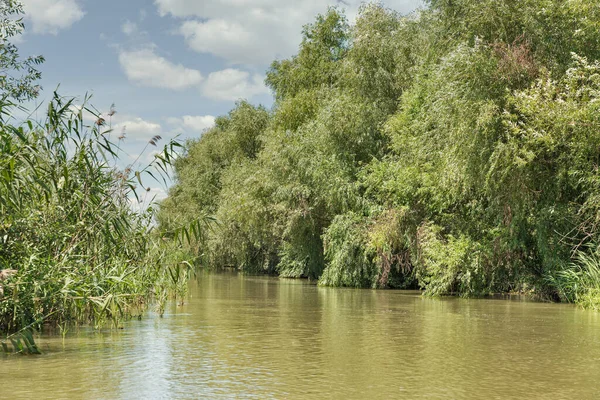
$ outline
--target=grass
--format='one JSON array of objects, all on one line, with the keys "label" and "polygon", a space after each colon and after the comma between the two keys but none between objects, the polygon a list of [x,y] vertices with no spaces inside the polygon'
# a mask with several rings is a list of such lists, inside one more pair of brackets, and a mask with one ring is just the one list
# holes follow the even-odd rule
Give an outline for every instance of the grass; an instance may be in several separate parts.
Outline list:
[{"label": "grass", "polygon": [[[27,121],[19,126],[9,122],[17,107],[6,100],[0,102],[0,265],[0,333],[17,332],[1,343],[3,349],[34,353],[36,348],[30,333],[48,324],[67,328],[71,323],[118,326],[119,320],[141,314],[148,305],[154,302],[159,309],[164,309],[164,302],[172,295],[183,296],[191,265],[178,237],[167,241],[154,225],[155,204],[152,200],[144,210],[134,212],[130,202],[140,200],[150,190],[143,183],[149,179],[165,182],[165,177],[180,145],[176,140],[168,142],[150,164],[139,167],[136,163],[125,165],[121,145],[125,135],[121,135],[116,143],[111,141],[111,129],[105,118],[88,105],[88,98],[81,107],[75,107],[74,99],[65,99],[55,94],[49,105],[44,122]],[[95,121],[88,123],[83,113],[95,114]],[[161,138],[154,136],[147,144],[154,147]]]},{"label": "grass", "polygon": [[549,279],[558,289],[559,295],[562,300],[575,303],[587,309],[600,310],[600,258],[596,252],[591,251],[589,252],[578,252],[573,263],[566,268],[553,275]]}]

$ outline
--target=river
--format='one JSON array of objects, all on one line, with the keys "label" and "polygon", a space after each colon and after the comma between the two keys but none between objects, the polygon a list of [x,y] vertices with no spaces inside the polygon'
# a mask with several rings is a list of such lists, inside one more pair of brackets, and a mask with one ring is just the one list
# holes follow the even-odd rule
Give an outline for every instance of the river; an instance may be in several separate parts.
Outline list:
[{"label": "river", "polygon": [[575,399],[598,398],[600,394],[600,317],[598,313],[580,310],[573,306],[498,299],[425,298],[416,292],[320,288],[306,282],[226,274],[203,274],[190,284],[189,297],[182,308],[173,304],[162,319],[150,312],[142,321],[134,320],[125,323],[122,330],[97,332],[82,330],[62,336],[44,336],[38,340],[44,355],[0,357],[0,399],[81,399],[312,398],[369,399],[373,398],[440,399]]}]

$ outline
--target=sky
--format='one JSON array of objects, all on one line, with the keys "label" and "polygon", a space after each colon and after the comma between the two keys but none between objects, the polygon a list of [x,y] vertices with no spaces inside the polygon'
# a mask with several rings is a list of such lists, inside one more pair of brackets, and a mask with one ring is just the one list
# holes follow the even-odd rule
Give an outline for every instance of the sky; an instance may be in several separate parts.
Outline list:
[{"label": "sky", "polygon": [[[44,105],[56,88],[61,96],[76,97],[79,105],[86,94],[92,95],[91,104],[106,116],[113,103],[117,112],[111,119],[114,132],[125,132],[126,138],[123,147],[134,160],[154,135],[162,135],[163,142],[179,134],[181,140],[200,137],[202,132],[213,125],[215,116],[225,115],[239,98],[271,108],[273,102],[271,93],[264,85],[265,72],[273,60],[287,58],[296,53],[301,39],[302,26],[313,21],[316,15],[325,12],[332,5],[345,9],[350,21],[354,19],[361,2],[356,0],[21,0],[25,9],[25,33],[16,40],[22,56],[43,55],[47,61],[41,66],[43,91],[35,103]],[[402,13],[411,12],[421,4],[421,0],[386,0],[385,5]],[[166,195],[165,188],[154,184],[150,193],[158,199]],[[149,160],[153,153],[147,152],[141,160]]]}]

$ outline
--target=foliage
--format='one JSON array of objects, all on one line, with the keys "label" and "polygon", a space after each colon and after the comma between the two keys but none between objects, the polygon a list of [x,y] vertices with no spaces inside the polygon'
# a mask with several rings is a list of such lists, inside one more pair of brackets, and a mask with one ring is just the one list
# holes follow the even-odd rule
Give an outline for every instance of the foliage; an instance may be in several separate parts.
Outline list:
[{"label": "foliage", "polygon": [[[527,0],[523,1],[429,0],[425,8],[403,16],[377,3],[363,5],[353,26],[335,7],[305,27],[298,54],[272,64],[265,81],[275,94],[273,111],[251,111],[265,117],[260,124],[247,123],[251,139],[249,146],[231,139],[241,130],[220,124],[187,146],[187,154],[176,165],[178,182],[161,209],[161,220],[188,221],[203,213],[215,216],[217,222],[198,249],[211,267],[233,266],[243,270],[314,279],[323,285],[362,287],[419,287],[428,295],[458,294],[470,296],[515,290],[592,305],[580,293],[599,288],[589,266],[574,274],[573,267],[590,254],[586,244],[599,241],[600,201],[598,115],[600,16],[598,5],[588,1]],[[567,289],[558,277],[577,276],[584,291]],[[234,116],[235,111],[225,119],[248,123]],[[181,198],[180,208],[170,205]]]},{"label": "foliage", "polygon": [[0,346],[2,353],[7,354],[13,353],[22,354],[37,355],[41,353],[35,342],[33,335],[33,331],[30,329],[23,329],[19,332],[11,335],[9,335],[5,341],[0,341]]},{"label": "foliage", "polygon": [[42,56],[30,57],[24,59],[20,59],[18,49],[14,44],[10,42],[11,38],[21,35],[24,29],[24,25],[23,20],[20,16],[24,13],[22,4],[16,0],[2,0],[0,4],[0,96],[3,100],[9,99],[18,101],[27,100],[37,97],[40,88],[35,82],[40,79],[41,73],[35,68],[45,61]]},{"label": "foliage", "polygon": [[[191,141],[187,143],[186,152],[174,162],[176,183],[170,190],[170,197],[161,204],[161,210],[157,218],[162,229],[171,233],[187,225],[192,221],[206,220],[206,216],[217,213],[219,206],[219,199],[226,171],[234,166],[243,166],[245,159],[254,159],[262,145],[260,134],[267,126],[269,114],[263,107],[255,107],[246,102],[240,102],[227,116],[218,118],[214,128],[203,134],[201,141]],[[204,238],[194,243],[194,253],[200,257],[204,254],[201,247],[209,238]],[[211,242],[210,246],[219,246]],[[233,186],[234,192],[238,189]]]},{"label": "foliage", "polygon": [[320,278],[320,284],[328,286],[349,286],[366,287],[375,286],[377,279],[378,271],[365,245],[365,230],[362,225],[363,221],[361,217],[351,213],[337,216],[327,230],[324,236],[325,244],[325,255],[328,265]]},{"label": "foliage", "polygon": [[573,263],[567,267],[558,271],[553,275],[549,276],[549,283],[557,288],[558,294],[560,298],[566,301],[579,303],[585,307],[596,310],[600,310],[600,260],[597,253],[592,246],[589,253],[583,252],[578,252]]},{"label": "foliage", "polygon": [[303,30],[303,38],[298,55],[288,60],[275,61],[268,72],[266,81],[267,85],[274,90],[276,98],[280,100],[294,96],[304,90],[317,89],[323,86],[333,86],[337,80],[339,75],[337,62],[344,58],[347,52],[348,36],[348,26],[345,16],[331,8],[327,14],[317,16],[316,22],[305,26]]},{"label": "foliage", "polygon": [[[0,270],[11,270],[0,283],[0,332],[17,331],[23,328],[40,328],[44,323],[66,327],[71,323],[91,323],[99,327],[109,320],[116,325],[121,318],[139,314],[152,298],[161,302],[160,293],[178,288],[184,275],[181,262],[184,255],[167,251],[163,240],[152,232],[152,205],[138,213],[129,205],[133,197],[146,192],[143,182],[143,176],[159,178],[157,171],[166,171],[177,147],[177,142],[168,143],[150,165],[137,171],[131,165],[122,170],[118,168],[119,145],[109,142],[109,132],[100,116],[90,126],[84,121],[83,111],[92,112],[85,102],[81,108],[74,108],[73,99],[64,99],[56,95],[49,104],[45,122],[36,125],[32,120],[21,126],[1,124],[0,132]],[[11,104],[4,104],[1,110],[5,116],[12,112]]]}]

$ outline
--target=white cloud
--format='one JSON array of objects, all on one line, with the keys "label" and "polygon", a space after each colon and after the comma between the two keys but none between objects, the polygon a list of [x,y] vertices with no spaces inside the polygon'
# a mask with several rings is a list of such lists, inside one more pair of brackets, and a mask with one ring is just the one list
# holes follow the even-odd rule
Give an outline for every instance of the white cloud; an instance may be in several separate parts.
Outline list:
[{"label": "white cloud", "polygon": [[201,131],[212,128],[215,124],[215,117],[210,115],[202,116],[193,116],[187,115],[183,117],[183,125],[184,127],[192,130]]},{"label": "white cloud", "polygon": [[53,34],[57,34],[59,30],[63,30],[68,28],[76,22],[82,19],[85,14],[77,0],[22,0],[24,7],[26,19],[31,23],[32,31],[38,34],[43,34],[48,33]]},{"label": "white cloud", "polygon": [[[79,104],[73,104],[69,107],[71,112],[77,115],[81,112],[84,124],[91,126],[96,124],[100,118],[104,121],[101,130],[106,131],[111,130],[112,140],[124,133],[125,139],[134,140],[148,141],[156,135],[167,136],[161,124],[146,120],[145,119],[134,115],[121,113],[112,107],[103,111],[95,109],[88,104],[85,107]],[[185,117],[177,120],[183,124]],[[199,118],[206,118],[208,122],[211,117],[208,116]],[[90,108],[93,112],[89,112]]]},{"label": "white cloud", "polygon": [[238,22],[221,19],[213,19],[205,22],[201,22],[193,20],[185,21],[177,32],[184,36],[187,44],[192,50],[202,53],[209,53],[215,55],[235,64],[261,65],[264,60],[270,60],[276,57],[279,50],[286,47],[286,43],[272,43],[279,40],[275,34],[270,41],[261,46],[261,32],[252,31]]},{"label": "white cloud", "polygon": [[268,94],[269,92],[263,82],[264,78],[257,74],[251,76],[250,73],[242,70],[229,68],[221,71],[210,73],[206,81],[202,87],[202,92],[204,96],[216,100],[222,100],[226,101],[242,99],[248,99],[254,96],[262,94]]},{"label": "white cloud", "polygon": [[167,121],[168,123],[177,127],[177,129],[182,129],[188,131],[192,131],[203,132],[208,129],[212,128],[215,124],[215,117],[210,115],[200,116],[196,116],[186,115],[180,118],[168,118]]},{"label": "white cloud", "polygon": [[127,20],[122,24],[121,29],[122,31],[125,35],[130,36],[138,31],[138,27],[136,23],[129,20]]},{"label": "white cloud", "polygon": [[151,49],[143,49],[134,51],[121,51],[119,54],[119,61],[121,66],[129,80],[143,86],[180,90],[199,85],[203,78],[199,70],[187,68],[180,64],[175,64],[158,55]]},{"label": "white cloud", "polygon": [[[145,86],[180,90],[195,87],[199,88],[204,96],[214,100],[228,101],[242,99],[249,99],[257,95],[268,94],[268,90],[264,84],[264,78],[260,75],[238,69],[230,68],[210,73],[206,80],[198,70],[187,68],[180,64],[175,64],[156,54],[152,48],[142,49],[143,50],[129,51],[121,50],[119,54],[119,62],[129,80],[140,85]],[[188,123],[197,122],[199,120],[192,120],[193,116],[189,116]]]},{"label": "white cloud", "polygon": [[147,141],[151,139],[153,136],[161,134],[162,128],[160,124],[148,121],[145,120],[139,117],[130,117],[126,116],[121,118],[115,118],[117,122],[112,125],[113,132],[120,134],[124,132],[127,139],[134,139]]},{"label": "white cloud", "polygon": [[[201,53],[209,53],[222,58],[232,64],[243,64],[263,67],[275,59],[286,58],[295,53],[300,42],[302,26],[313,21],[317,14],[326,12],[328,6],[343,6],[347,11],[347,15],[352,20],[356,15],[362,0],[263,0],[154,0],[160,15],[182,18],[182,23],[177,32],[182,35],[191,49]],[[423,3],[421,0],[387,0],[385,5],[401,12],[410,12]]]}]

